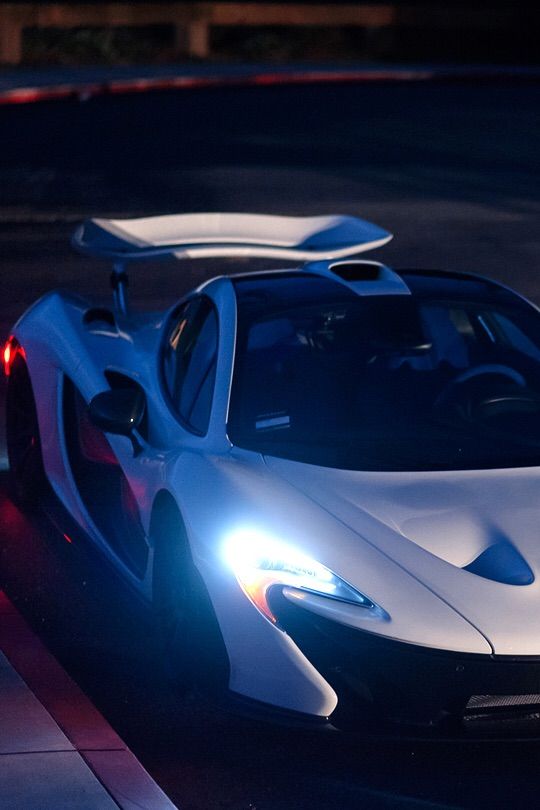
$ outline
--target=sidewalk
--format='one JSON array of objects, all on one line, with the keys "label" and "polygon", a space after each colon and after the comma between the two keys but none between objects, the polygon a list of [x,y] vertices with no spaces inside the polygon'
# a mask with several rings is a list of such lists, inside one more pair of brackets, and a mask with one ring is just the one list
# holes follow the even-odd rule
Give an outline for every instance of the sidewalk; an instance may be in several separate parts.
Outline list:
[{"label": "sidewalk", "polygon": [[96,95],[141,92],[156,90],[248,85],[300,84],[335,82],[362,83],[366,82],[479,81],[540,81],[540,67],[518,67],[494,65],[431,65],[371,64],[367,63],[334,65],[313,63],[271,64],[185,63],[187,64],[126,66],[56,66],[39,68],[25,67],[0,68],[0,104],[17,104],[71,97],[86,100]]},{"label": "sidewalk", "polygon": [[0,805],[3,810],[133,810],[175,810],[174,806],[111,727],[33,633],[4,594],[0,590]]}]

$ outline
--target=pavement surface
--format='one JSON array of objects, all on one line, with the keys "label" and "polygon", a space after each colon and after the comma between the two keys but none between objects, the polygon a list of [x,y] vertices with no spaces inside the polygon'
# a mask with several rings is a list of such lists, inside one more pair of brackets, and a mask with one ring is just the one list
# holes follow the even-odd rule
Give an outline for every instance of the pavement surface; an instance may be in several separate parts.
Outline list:
[{"label": "pavement surface", "polygon": [[125,744],[51,655],[25,622],[4,593],[0,591],[0,768],[0,788],[1,806],[7,810],[111,810],[176,810],[174,806],[139,763]]},{"label": "pavement surface", "polygon": [[[540,87],[535,83],[505,81],[371,83],[294,86],[212,87],[138,95],[98,96],[82,102],[74,98],[43,104],[3,107],[0,134],[0,246],[1,264],[0,335],[7,336],[12,321],[37,297],[57,285],[107,300],[107,265],[75,255],[68,244],[73,225],[86,215],[130,216],[171,212],[215,210],[296,214],[351,213],[373,220],[397,234],[394,242],[372,255],[395,266],[431,266],[483,273],[511,284],[540,304],[540,208],[539,185]],[[39,522],[32,524],[12,509],[0,474],[0,583],[35,631],[172,800],[183,808],[249,810],[405,807],[507,807],[513,802],[536,807],[539,787],[540,746],[536,741],[384,742],[343,735],[337,738],[269,727],[230,716],[192,695],[182,698],[173,692],[161,667],[149,618],[95,560]],[[134,306],[164,306],[218,270],[209,262],[145,264],[131,274]],[[227,262],[226,272],[247,266],[242,262]]]}]

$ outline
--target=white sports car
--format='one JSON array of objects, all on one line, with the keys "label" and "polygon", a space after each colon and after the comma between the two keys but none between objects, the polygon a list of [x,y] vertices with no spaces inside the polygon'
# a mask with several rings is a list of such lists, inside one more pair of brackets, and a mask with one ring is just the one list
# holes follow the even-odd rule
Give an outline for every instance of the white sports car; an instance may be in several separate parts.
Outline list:
[{"label": "white sports car", "polygon": [[[7,443],[14,496],[24,507],[45,506],[69,539],[88,540],[155,609],[176,677],[233,698],[242,707],[301,724],[368,727],[372,724],[459,730],[485,718],[538,717],[540,702],[540,314],[532,304],[500,284],[472,275],[425,270],[395,271],[379,263],[349,258],[392,238],[382,228],[348,216],[300,218],[236,214],[200,214],[85,222],[73,237],[77,249],[113,259],[114,304],[109,310],[69,293],[51,292],[30,308],[17,323],[3,351],[7,388]],[[171,254],[177,257],[266,257],[308,262],[288,269],[215,277],[164,312],[130,312],[127,299],[126,263]]]}]

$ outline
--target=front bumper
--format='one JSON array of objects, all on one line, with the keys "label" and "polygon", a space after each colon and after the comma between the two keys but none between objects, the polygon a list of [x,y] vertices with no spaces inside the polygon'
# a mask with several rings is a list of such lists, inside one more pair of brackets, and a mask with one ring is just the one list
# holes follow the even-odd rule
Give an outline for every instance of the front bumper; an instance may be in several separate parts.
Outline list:
[{"label": "front bumper", "polygon": [[[483,732],[540,733],[540,657],[518,657],[459,653],[416,646],[359,630],[326,619],[292,603],[279,592],[272,594],[272,606],[282,627],[337,693],[340,702],[330,719],[333,725],[342,728],[364,728],[371,724],[379,730],[385,725],[403,730],[414,728],[446,733]],[[497,696],[513,696],[501,701]]]}]

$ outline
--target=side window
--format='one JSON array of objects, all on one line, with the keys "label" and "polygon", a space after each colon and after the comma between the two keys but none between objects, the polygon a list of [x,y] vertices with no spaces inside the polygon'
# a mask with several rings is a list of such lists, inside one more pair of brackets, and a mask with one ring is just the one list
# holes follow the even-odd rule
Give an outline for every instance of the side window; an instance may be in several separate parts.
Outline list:
[{"label": "side window", "polygon": [[183,422],[198,433],[205,433],[208,427],[214,387],[216,365],[218,334],[218,324],[214,307],[208,299],[202,298],[191,302],[181,309],[169,332],[164,350],[163,365],[165,384],[173,406]]},{"label": "side window", "polygon": [[494,311],[491,315],[497,324],[503,331],[508,344],[513,348],[531,357],[537,361],[540,361],[540,352],[538,346],[527,336],[523,330],[507,317]]}]

